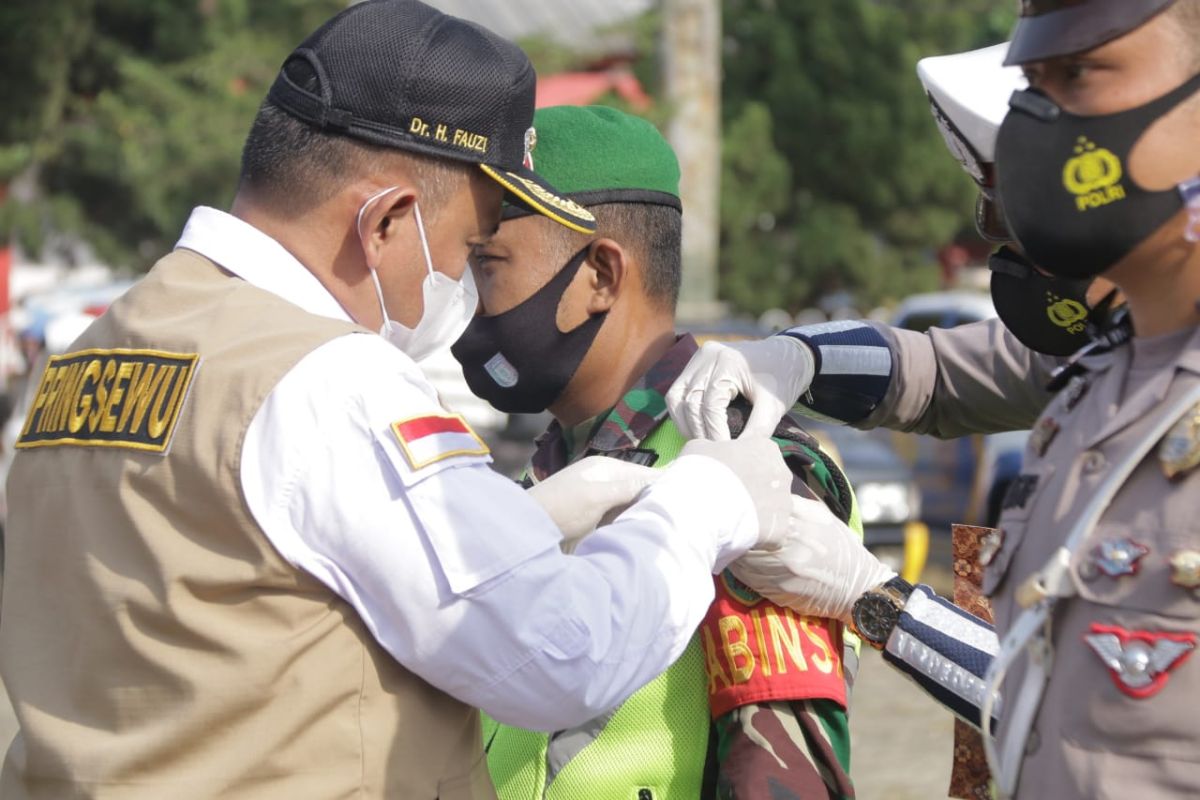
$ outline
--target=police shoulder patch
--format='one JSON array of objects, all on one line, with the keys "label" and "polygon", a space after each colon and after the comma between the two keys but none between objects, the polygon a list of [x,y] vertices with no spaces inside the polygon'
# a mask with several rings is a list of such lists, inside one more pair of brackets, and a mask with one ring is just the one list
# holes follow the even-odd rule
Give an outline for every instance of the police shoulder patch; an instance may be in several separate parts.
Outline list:
[{"label": "police shoulder patch", "polygon": [[89,349],[51,357],[43,374],[16,445],[22,449],[51,446],[115,447],[164,454],[168,448],[200,360],[198,354],[129,349]]},{"label": "police shoulder patch", "polygon": [[429,414],[392,422],[390,428],[398,443],[410,468],[415,471],[449,458],[457,456],[485,456],[490,454],[490,449],[459,414]]}]

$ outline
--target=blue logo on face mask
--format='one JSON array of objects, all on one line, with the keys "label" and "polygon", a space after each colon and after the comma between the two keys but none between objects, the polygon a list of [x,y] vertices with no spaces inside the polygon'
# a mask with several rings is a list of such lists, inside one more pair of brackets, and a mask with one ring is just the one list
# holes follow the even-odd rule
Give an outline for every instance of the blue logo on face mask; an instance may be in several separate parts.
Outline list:
[{"label": "blue logo on face mask", "polygon": [[517,370],[502,353],[498,352],[485,363],[484,367],[489,376],[501,387],[510,388],[516,385],[519,379],[519,374]]}]

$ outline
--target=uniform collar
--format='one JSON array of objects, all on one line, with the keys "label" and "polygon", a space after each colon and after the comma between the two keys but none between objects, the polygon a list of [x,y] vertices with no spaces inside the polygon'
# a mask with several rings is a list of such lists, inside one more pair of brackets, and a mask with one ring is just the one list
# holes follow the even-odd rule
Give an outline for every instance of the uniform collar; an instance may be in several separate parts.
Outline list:
[{"label": "uniform collar", "polygon": [[1196,326],[1191,337],[1179,356],[1177,363],[1178,367],[1200,375],[1200,326]]},{"label": "uniform collar", "polygon": [[254,286],[272,293],[312,314],[353,322],[345,310],[313,274],[276,240],[244,221],[225,212],[201,205],[193,210],[176,246],[194,251]]},{"label": "uniform collar", "polygon": [[[1132,360],[1133,348],[1126,346],[1122,346],[1103,352],[1081,358],[1081,364],[1088,373],[1099,373],[1107,370],[1118,364],[1127,367]],[[1181,369],[1200,374],[1200,326],[1196,326],[1193,330],[1192,334],[1180,351],[1176,361],[1176,366]]]},{"label": "uniform collar", "polygon": [[1112,374],[1108,378],[1105,400],[1116,410],[1113,416],[1085,439],[1086,446],[1093,447],[1116,434],[1153,411],[1168,396],[1179,370],[1200,373],[1200,326],[1198,326],[1176,356],[1173,369],[1164,369],[1154,375],[1142,385],[1131,387],[1126,386],[1132,362],[1133,348],[1125,347],[1104,356],[1109,359],[1103,367],[1113,366]]},{"label": "uniform collar", "polygon": [[[613,453],[635,449],[667,416],[665,396],[669,388],[698,349],[695,339],[689,333],[677,337],[675,344],[655,363],[609,412],[602,414],[586,448],[577,448],[578,453]],[[536,441],[536,448],[531,461],[532,472],[539,481],[565,467],[569,461],[561,425],[555,420]]]}]

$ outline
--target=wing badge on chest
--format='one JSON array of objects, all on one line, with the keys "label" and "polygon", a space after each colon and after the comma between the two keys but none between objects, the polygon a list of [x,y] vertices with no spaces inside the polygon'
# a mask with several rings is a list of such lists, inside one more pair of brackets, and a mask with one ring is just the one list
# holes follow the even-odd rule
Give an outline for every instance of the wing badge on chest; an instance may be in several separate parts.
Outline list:
[{"label": "wing badge on chest", "polygon": [[1194,633],[1134,631],[1093,622],[1084,639],[1108,670],[1117,688],[1130,697],[1142,699],[1155,695],[1166,684],[1170,672],[1184,662],[1196,647],[1196,637]]}]

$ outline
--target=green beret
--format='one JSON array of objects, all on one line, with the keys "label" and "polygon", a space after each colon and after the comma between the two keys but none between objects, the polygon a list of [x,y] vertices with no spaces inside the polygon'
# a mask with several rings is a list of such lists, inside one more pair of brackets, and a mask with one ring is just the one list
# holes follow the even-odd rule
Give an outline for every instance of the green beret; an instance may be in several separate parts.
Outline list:
[{"label": "green beret", "polygon": [[[679,190],[680,168],[673,150],[656,128],[645,120],[605,106],[557,106],[537,110],[534,119],[535,139],[530,154],[534,169],[562,194],[583,206],[622,202],[664,205],[681,210]],[[526,215],[528,211],[520,206],[508,206],[504,218]]]}]

